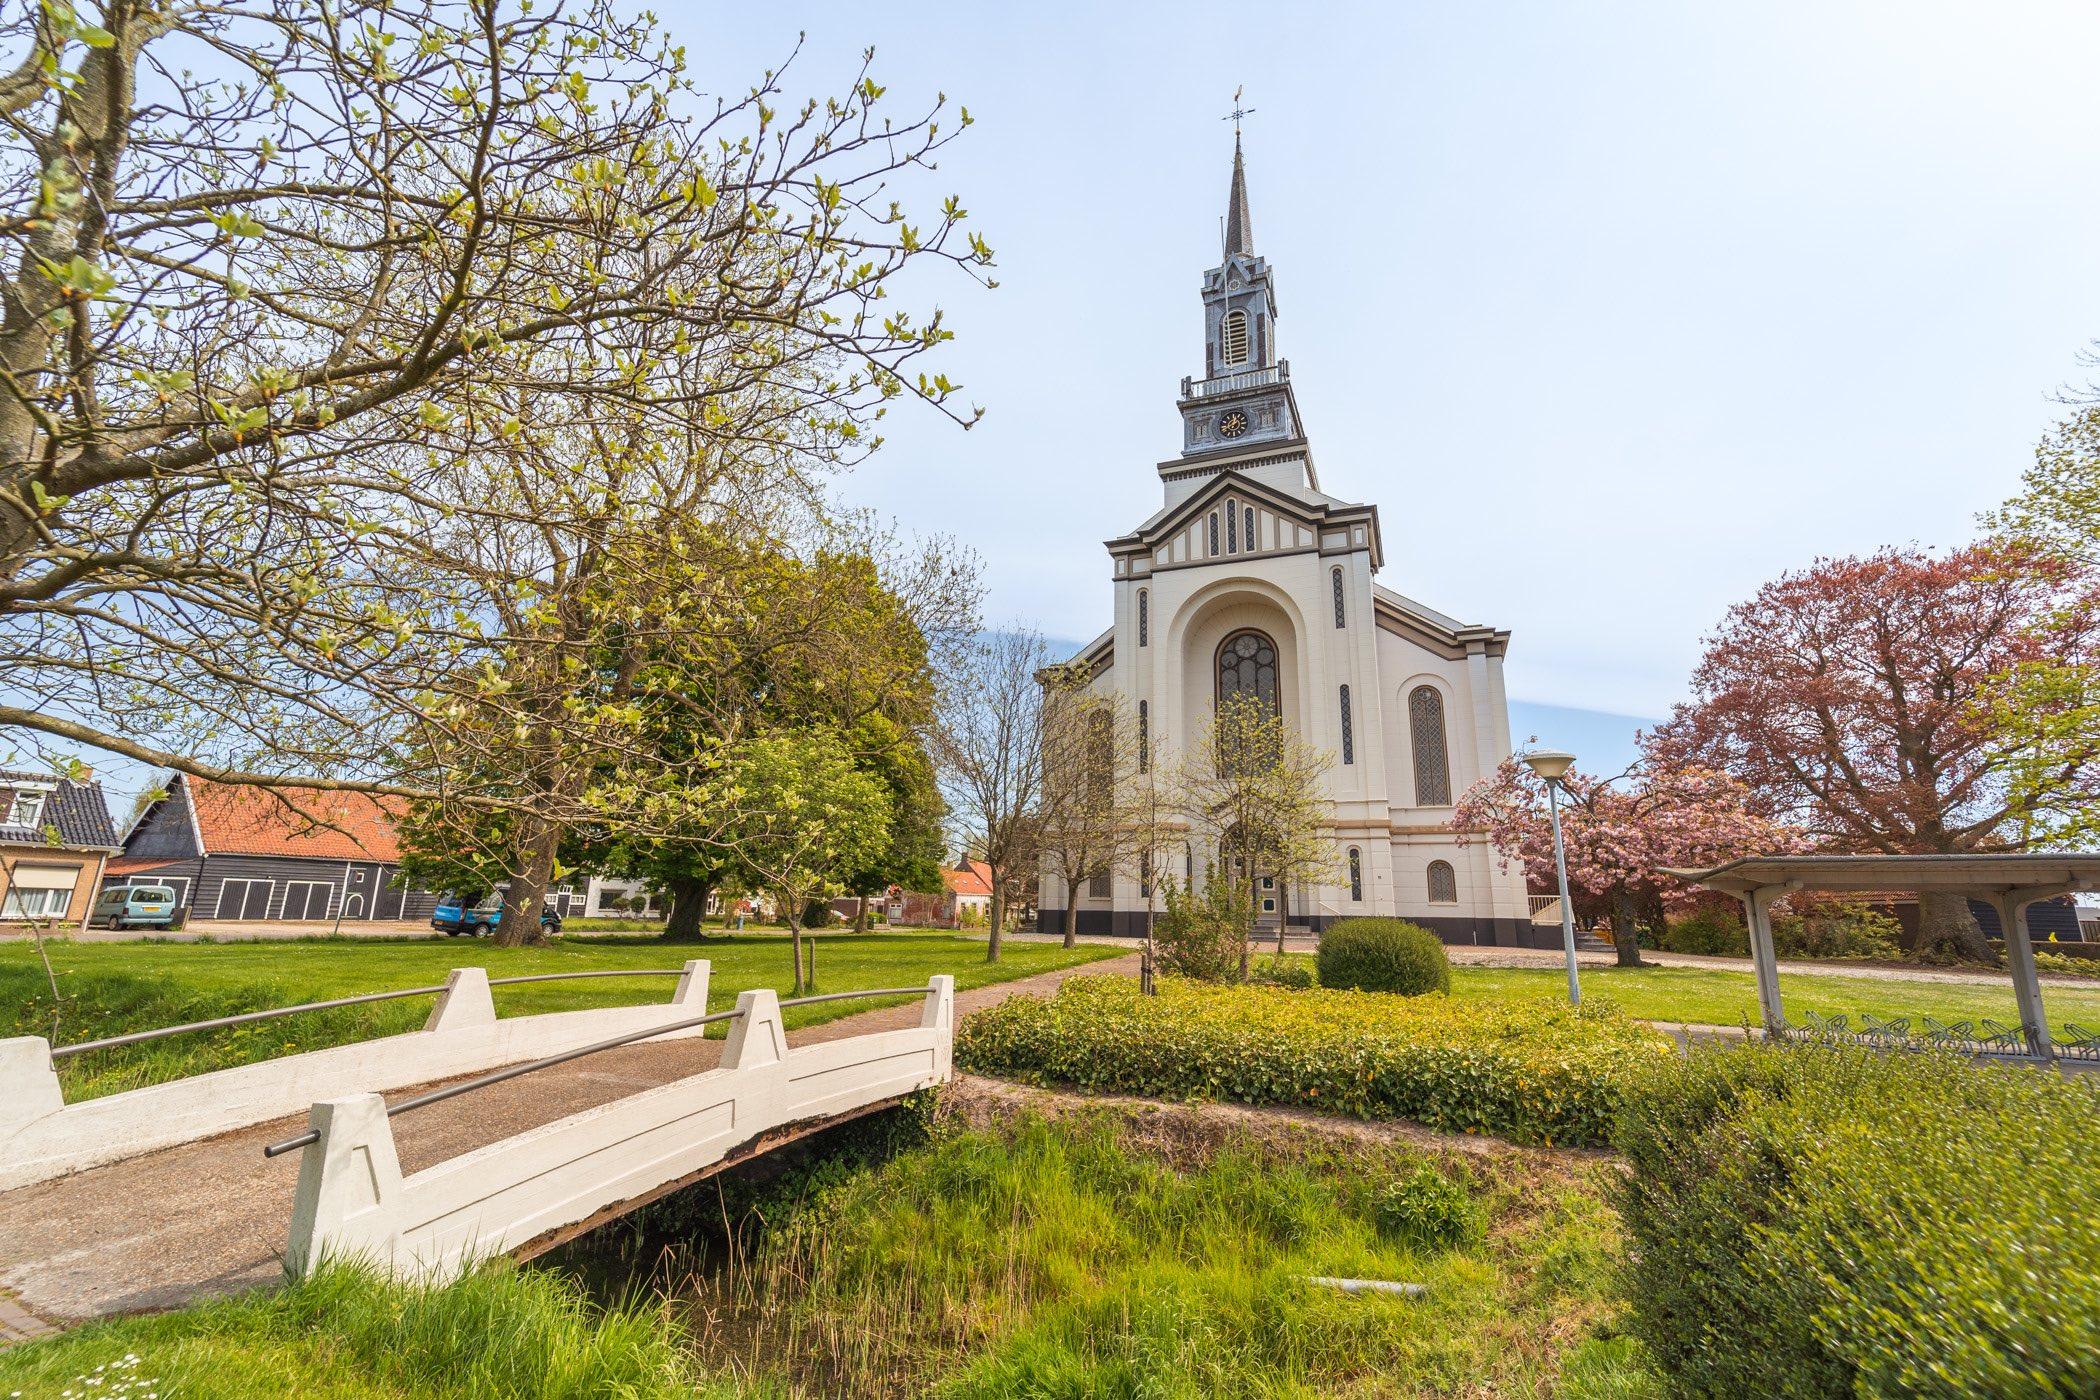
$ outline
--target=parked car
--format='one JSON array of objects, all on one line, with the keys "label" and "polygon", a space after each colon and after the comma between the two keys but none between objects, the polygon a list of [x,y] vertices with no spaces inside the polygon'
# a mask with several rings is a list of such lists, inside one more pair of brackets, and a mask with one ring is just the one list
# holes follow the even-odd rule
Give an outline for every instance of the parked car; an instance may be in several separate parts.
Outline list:
[{"label": "parked car", "polygon": [[176,893],[171,887],[160,885],[129,885],[112,887],[102,891],[90,913],[88,923],[90,927],[102,925],[119,930],[136,927],[169,927],[174,923],[176,914]]},{"label": "parked car", "polygon": [[[492,894],[471,905],[461,896],[449,894],[439,899],[430,920],[432,928],[449,936],[480,936],[493,934],[501,922],[502,898],[501,894]],[[542,933],[559,935],[563,923],[560,916],[552,907],[543,907],[540,921]]]}]

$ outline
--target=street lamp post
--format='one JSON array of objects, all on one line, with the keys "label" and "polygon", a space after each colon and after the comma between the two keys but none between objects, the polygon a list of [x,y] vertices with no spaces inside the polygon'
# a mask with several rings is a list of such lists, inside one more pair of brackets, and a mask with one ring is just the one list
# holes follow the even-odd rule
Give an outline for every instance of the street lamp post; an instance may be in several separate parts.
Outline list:
[{"label": "street lamp post", "polygon": [[1525,762],[1544,782],[1548,791],[1569,998],[1572,1005],[1580,1003],[1580,990],[1571,899],[1557,799],[1563,777],[1575,761],[1572,754],[1550,750],[1537,750],[1525,755]]}]

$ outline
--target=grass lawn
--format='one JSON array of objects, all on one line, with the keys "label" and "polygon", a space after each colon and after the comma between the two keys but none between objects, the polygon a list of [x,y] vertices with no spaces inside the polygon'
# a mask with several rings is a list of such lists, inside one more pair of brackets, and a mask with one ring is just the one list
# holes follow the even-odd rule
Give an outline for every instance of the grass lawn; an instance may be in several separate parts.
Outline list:
[{"label": "grass lawn", "polygon": [[[1989,1017],[2006,1024],[2018,1024],[2016,1000],[2009,980],[1992,985],[1882,979],[1864,976],[1787,973],[1779,978],[1783,1005],[1791,1016],[1808,1009],[1823,1015],[1911,1017],[1930,1015],[1944,1021]],[[1761,1024],[1753,973],[1683,967],[1611,968],[1583,968],[1581,978],[1585,998],[1608,998],[1635,1018],[1719,1025]],[[1485,997],[1565,996],[1565,972],[1558,969],[1452,967],[1453,995]],[[2044,985],[2042,1003],[2052,1025],[2060,1030],[2066,1021],[2100,1026],[2100,989]]]},{"label": "grass lawn", "polygon": [[[480,941],[358,939],[225,943],[55,943],[48,944],[61,995],[57,1045],[258,1009],[377,991],[439,984],[455,966],[484,965],[492,977],[596,969],[676,969],[689,956],[711,960],[710,1010],[728,1009],[742,989],[791,986],[790,945],[778,935],[713,935],[703,944],[668,944],[658,937],[596,936],[532,948],[502,949]],[[306,1014],[61,1060],[68,1099],[86,1098],[230,1065],[417,1028],[428,1014],[431,998],[413,999]],[[982,938],[943,933],[877,934],[824,933],[815,939],[818,991],[919,984],[935,973],[952,973],[960,990],[1120,954],[1113,946],[1008,943],[997,966],[984,962]],[[675,979],[652,977],[530,984],[494,990],[499,1016],[642,1003],[668,998]],[[31,944],[0,944],[0,1035],[51,1035],[54,1008],[45,975]],[[854,1013],[871,1003],[847,1001],[789,1010],[790,1029]]]}]

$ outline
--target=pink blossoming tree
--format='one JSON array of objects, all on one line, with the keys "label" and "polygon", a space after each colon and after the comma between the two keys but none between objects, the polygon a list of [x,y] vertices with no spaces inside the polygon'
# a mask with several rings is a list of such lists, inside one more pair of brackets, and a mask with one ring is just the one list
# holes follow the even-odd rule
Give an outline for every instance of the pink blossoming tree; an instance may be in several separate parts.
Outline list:
[{"label": "pink blossoming tree", "polygon": [[[1666,909],[1693,903],[1698,891],[1658,872],[1663,867],[1705,867],[1742,855],[1789,852],[1801,848],[1799,834],[1751,811],[1748,790],[1727,775],[1710,769],[1637,765],[1614,778],[1601,778],[1572,769],[1563,780],[1561,816],[1570,888],[1578,918],[1610,917],[1620,966],[1640,966],[1638,926],[1644,923],[1658,933]],[[1544,784],[1514,755],[1463,794],[1454,814],[1453,827],[1493,846],[1503,866],[1521,860],[1529,885],[1551,889],[1556,885],[1551,826]]]}]

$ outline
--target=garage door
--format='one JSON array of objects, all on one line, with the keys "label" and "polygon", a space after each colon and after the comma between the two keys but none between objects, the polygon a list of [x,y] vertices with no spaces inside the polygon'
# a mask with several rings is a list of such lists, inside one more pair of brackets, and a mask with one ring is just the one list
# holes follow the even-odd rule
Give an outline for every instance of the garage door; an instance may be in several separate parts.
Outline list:
[{"label": "garage door", "polygon": [[286,887],[281,917],[287,920],[323,920],[329,917],[332,886],[322,882],[289,882]]},{"label": "garage door", "polygon": [[266,879],[230,879],[221,882],[215,914],[218,919],[261,919],[267,917],[273,882]]}]

